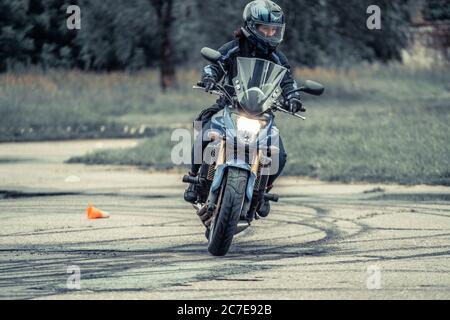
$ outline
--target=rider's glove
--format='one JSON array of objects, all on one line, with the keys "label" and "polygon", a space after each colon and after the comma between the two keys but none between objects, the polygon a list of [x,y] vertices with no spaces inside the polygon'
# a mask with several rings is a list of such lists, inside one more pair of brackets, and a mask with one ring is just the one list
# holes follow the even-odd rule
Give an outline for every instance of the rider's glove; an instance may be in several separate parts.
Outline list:
[{"label": "rider's glove", "polygon": [[208,92],[214,88],[216,83],[214,79],[211,77],[207,77],[203,79],[203,84],[206,92]]},{"label": "rider's glove", "polygon": [[297,95],[292,95],[294,96],[289,96],[287,99],[286,106],[288,111],[293,114],[299,112],[299,111],[304,112],[307,110],[304,108],[299,96]]}]

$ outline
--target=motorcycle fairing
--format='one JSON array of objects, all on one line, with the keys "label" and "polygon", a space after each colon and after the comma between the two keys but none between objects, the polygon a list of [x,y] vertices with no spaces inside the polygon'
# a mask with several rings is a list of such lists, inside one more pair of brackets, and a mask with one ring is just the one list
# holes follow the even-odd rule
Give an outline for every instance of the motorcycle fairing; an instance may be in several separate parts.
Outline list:
[{"label": "motorcycle fairing", "polygon": [[233,79],[233,83],[239,105],[248,115],[258,115],[263,113],[269,109],[281,95],[282,91],[280,86],[283,78],[288,69],[271,61],[258,58],[237,57],[237,76]]}]

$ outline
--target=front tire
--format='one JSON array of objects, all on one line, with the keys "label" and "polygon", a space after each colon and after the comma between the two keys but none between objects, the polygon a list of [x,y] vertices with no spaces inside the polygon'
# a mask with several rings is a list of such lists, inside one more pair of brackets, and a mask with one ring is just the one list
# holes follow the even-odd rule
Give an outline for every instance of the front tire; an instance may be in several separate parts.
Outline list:
[{"label": "front tire", "polygon": [[244,201],[248,177],[248,172],[244,170],[234,167],[229,167],[221,201],[218,215],[213,220],[210,227],[208,251],[215,256],[222,256],[227,253],[231,245],[241,213]]}]

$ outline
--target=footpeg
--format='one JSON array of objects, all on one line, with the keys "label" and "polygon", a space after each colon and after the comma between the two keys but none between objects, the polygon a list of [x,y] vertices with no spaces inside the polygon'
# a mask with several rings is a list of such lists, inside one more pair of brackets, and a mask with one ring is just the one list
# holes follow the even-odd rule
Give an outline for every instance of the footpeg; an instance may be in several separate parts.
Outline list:
[{"label": "footpeg", "polygon": [[235,233],[235,235],[243,231],[249,227],[250,225],[250,223],[248,221],[244,220],[240,220],[237,225],[236,228],[234,235]]},{"label": "footpeg", "polygon": [[204,225],[208,227],[210,225],[210,221],[212,216],[212,214],[208,209],[207,205],[205,205],[197,211],[197,214]]},{"label": "footpeg", "polygon": [[264,200],[276,202],[278,202],[279,198],[280,197],[276,194],[270,194],[266,193],[265,195],[264,193]]},{"label": "footpeg", "polygon": [[200,184],[200,177],[195,177],[188,175],[184,175],[182,181],[183,182],[185,183]]},{"label": "footpeg", "polygon": [[209,217],[208,216],[207,207],[206,205],[204,206],[199,210],[198,210],[197,214],[200,218],[202,221],[202,222],[206,221]]}]

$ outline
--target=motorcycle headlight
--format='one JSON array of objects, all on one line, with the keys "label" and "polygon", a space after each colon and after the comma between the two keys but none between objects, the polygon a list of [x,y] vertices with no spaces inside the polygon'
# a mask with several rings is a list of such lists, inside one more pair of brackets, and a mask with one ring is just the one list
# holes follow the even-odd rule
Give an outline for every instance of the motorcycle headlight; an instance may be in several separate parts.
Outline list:
[{"label": "motorcycle headlight", "polygon": [[251,119],[241,116],[240,115],[237,119],[236,123],[237,131],[237,138],[243,142],[246,143],[250,143],[255,141],[258,134],[261,128],[261,122],[258,120]]}]

